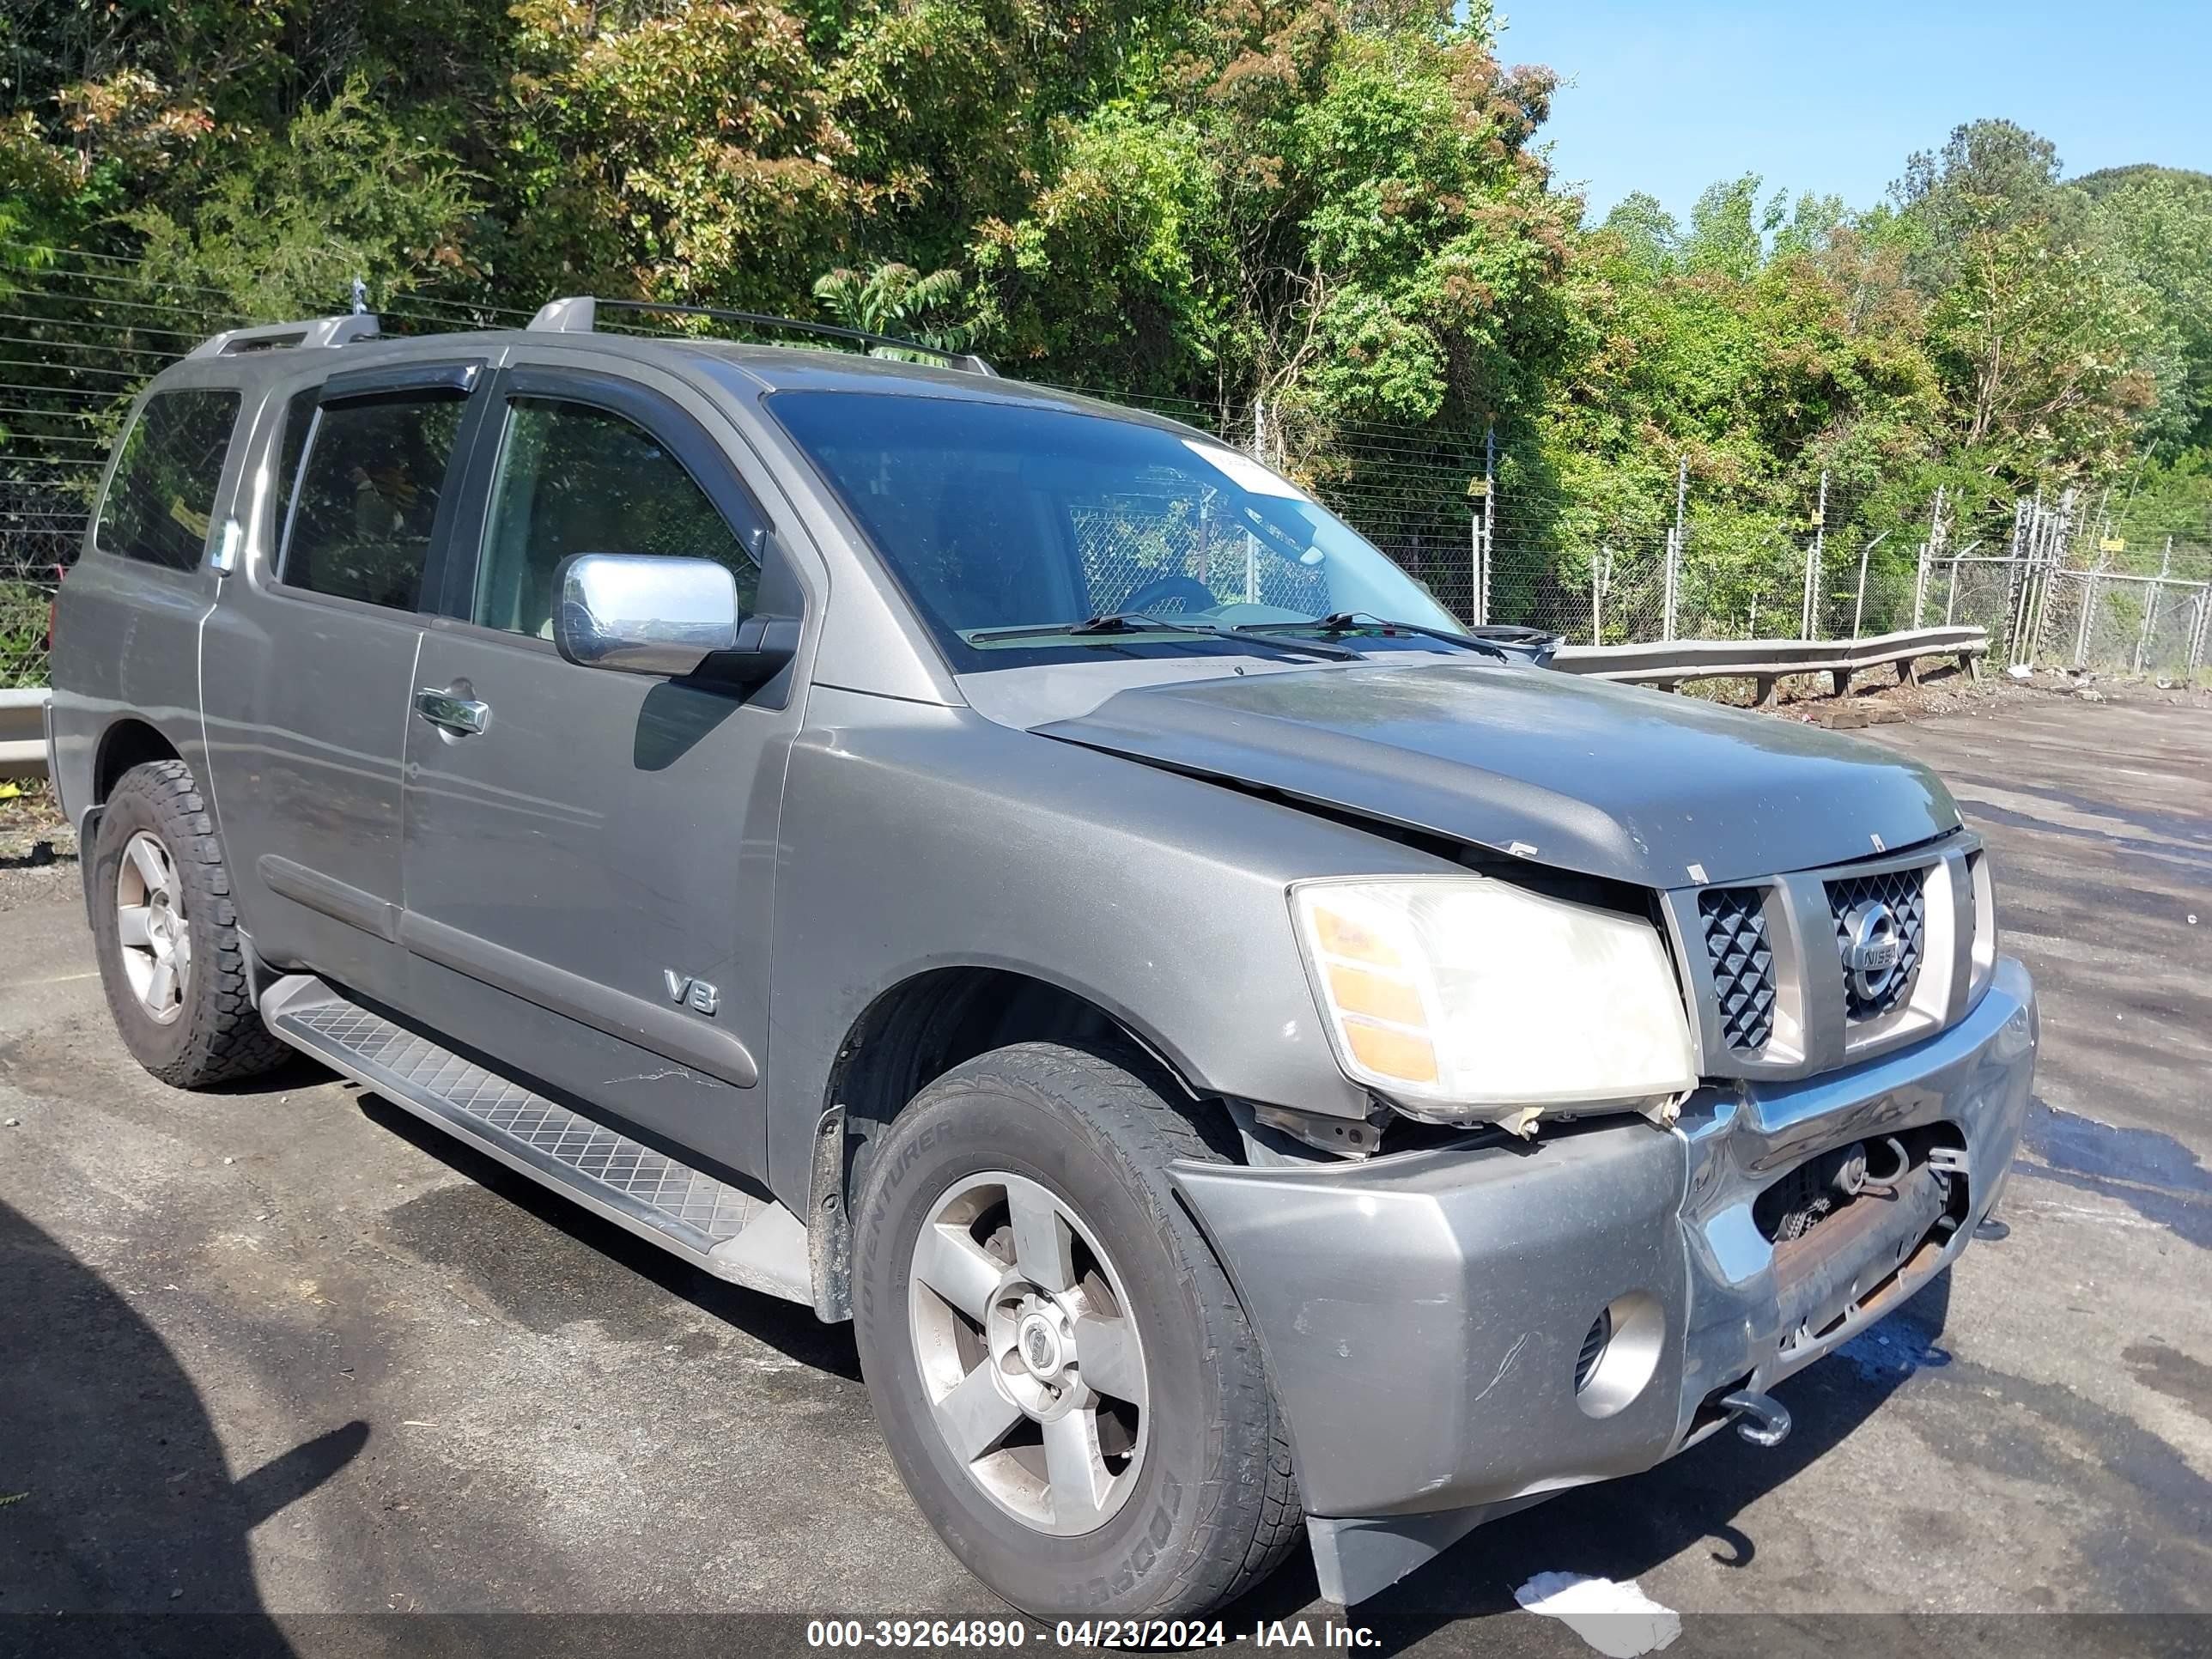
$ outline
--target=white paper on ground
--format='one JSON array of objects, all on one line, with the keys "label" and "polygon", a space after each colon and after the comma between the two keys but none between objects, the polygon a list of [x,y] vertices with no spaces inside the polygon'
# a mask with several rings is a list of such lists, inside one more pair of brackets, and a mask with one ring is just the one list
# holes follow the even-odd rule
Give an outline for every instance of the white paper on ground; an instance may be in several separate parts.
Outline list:
[{"label": "white paper on ground", "polygon": [[1669,1646],[1680,1633],[1680,1615],[1646,1597],[1633,1580],[1621,1582],[1567,1572],[1546,1572],[1534,1575],[1513,1593],[1520,1607],[1533,1613],[1562,1620],[1594,1648],[1613,1659],[1629,1659]]}]

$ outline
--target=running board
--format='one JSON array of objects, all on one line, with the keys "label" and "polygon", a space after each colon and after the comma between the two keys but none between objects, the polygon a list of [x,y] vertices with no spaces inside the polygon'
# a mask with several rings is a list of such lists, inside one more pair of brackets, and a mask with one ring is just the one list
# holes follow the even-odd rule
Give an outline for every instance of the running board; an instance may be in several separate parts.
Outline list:
[{"label": "running board", "polygon": [[315,976],[295,974],[270,984],[259,1002],[264,1019],[278,1037],[404,1109],[640,1236],[726,1280],[801,1303],[813,1302],[807,1232],[800,1220],[783,1205],[714,1178],[537,1094],[356,1004]]}]

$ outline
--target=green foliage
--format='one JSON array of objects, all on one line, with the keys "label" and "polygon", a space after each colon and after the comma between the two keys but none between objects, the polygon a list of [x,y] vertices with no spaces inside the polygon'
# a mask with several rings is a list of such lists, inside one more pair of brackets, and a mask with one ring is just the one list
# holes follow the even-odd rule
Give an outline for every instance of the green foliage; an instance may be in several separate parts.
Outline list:
[{"label": "green foliage", "polygon": [[50,595],[45,588],[26,581],[0,580],[0,690],[43,684]]},{"label": "green foliage", "polygon": [[596,6],[573,0],[527,0],[515,8],[519,68],[509,86],[514,125],[526,159],[510,174],[520,213],[508,222],[507,240],[521,271],[576,270],[596,283],[663,299],[790,312],[842,246],[842,230],[880,208],[897,185],[854,175],[854,142],[842,125],[799,19],[775,5],[700,0],[682,6]]},{"label": "green foliage", "polygon": [[2114,245],[2149,292],[2153,311],[2168,338],[2173,368],[2160,382],[2162,436],[2198,448],[2212,445],[2212,174],[2137,167],[2092,176],[2081,183],[2096,203],[2099,231]]},{"label": "green foliage", "polygon": [[965,350],[977,331],[974,325],[952,319],[965,298],[966,279],[957,270],[941,270],[925,276],[908,265],[889,262],[863,274],[843,267],[829,272],[814,284],[814,295],[840,325],[869,332],[897,336],[947,350]]},{"label": "green foliage", "polygon": [[979,226],[969,253],[979,280],[977,318],[981,332],[1011,362],[1042,378],[1170,395],[1198,383],[1225,326],[1230,255],[1220,179],[1198,124],[1187,117],[1148,119],[1117,103],[1056,132],[1054,176],[1018,219],[988,220]]},{"label": "green foliage", "polygon": [[[1496,423],[1516,537],[1553,556],[1505,580],[1583,588],[1607,545],[1650,545],[1666,531],[1681,461],[1716,616],[1777,603],[1778,548],[1802,546],[1824,471],[1836,537],[1917,521],[1938,484],[1964,515],[2033,489],[2125,478],[2133,511],[2203,514],[2212,433],[2212,176],[2144,166],[2067,181],[2050,143],[2008,121],[1974,122],[1907,163],[1888,204],[1787,198],[1750,173],[1715,184],[1680,224],[1648,196],[1629,196],[1598,226],[1552,185],[1540,137],[1553,76],[1500,65],[1482,0],[358,0],[337,10],[303,0],[18,0],[0,21],[0,240],[133,257],[148,297],[191,292],[213,313],[257,319],[337,308],[356,274],[375,292],[520,307],[580,289],[817,316],[994,356],[1028,377],[1202,405],[1322,488],[1386,483],[1409,536],[1459,557],[1484,429]],[[1426,464],[1388,471],[1353,438],[1375,423],[1424,432]]]},{"label": "green foliage", "polygon": [[1914,155],[1899,187],[1922,285],[1929,293],[1929,350],[1946,380],[1960,440],[1968,449],[1984,452],[1990,471],[2024,479],[2043,477],[2059,461],[2102,474],[2115,469],[2136,443],[2138,425],[2159,406],[2162,338],[2154,297],[2101,228],[2087,193],[2060,182],[2058,157],[2050,143],[2008,122],[1985,121],[1959,129],[1940,154]]},{"label": "green foliage", "polygon": [[149,204],[125,216],[141,239],[143,280],[196,289],[244,318],[281,318],[343,310],[357,276],[381,298],[466,276],[460,234],[474,204],[460,167],[425,140],[408,137],[356,80],[323,106],[300,110],[278,140],[244,149],[236,164],[215,173],[183,218],[167,207]]}]

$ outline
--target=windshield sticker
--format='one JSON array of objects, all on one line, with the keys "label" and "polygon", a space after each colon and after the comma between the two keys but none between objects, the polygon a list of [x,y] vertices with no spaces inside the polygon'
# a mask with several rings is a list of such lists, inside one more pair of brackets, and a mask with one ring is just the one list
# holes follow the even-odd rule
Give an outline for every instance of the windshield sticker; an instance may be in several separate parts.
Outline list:
[{"label": "windshield sticker", "polygon": [[1248,493],[1306,502],[1311,499],[1292,484],[1237,451],[1213,444],[1184,438],[1183,446]]}]

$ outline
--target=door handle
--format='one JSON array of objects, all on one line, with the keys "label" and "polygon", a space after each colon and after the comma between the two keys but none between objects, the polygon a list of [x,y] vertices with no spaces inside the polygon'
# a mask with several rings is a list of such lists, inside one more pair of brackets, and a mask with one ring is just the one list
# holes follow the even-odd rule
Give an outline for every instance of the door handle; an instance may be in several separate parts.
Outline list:
[{"label": "door handle", "polygon": [[488,703],[427,686],[417,690],[414,701],[416,713],[428,723],[454,737],[482,734],[488,726],[491,711]]}]

